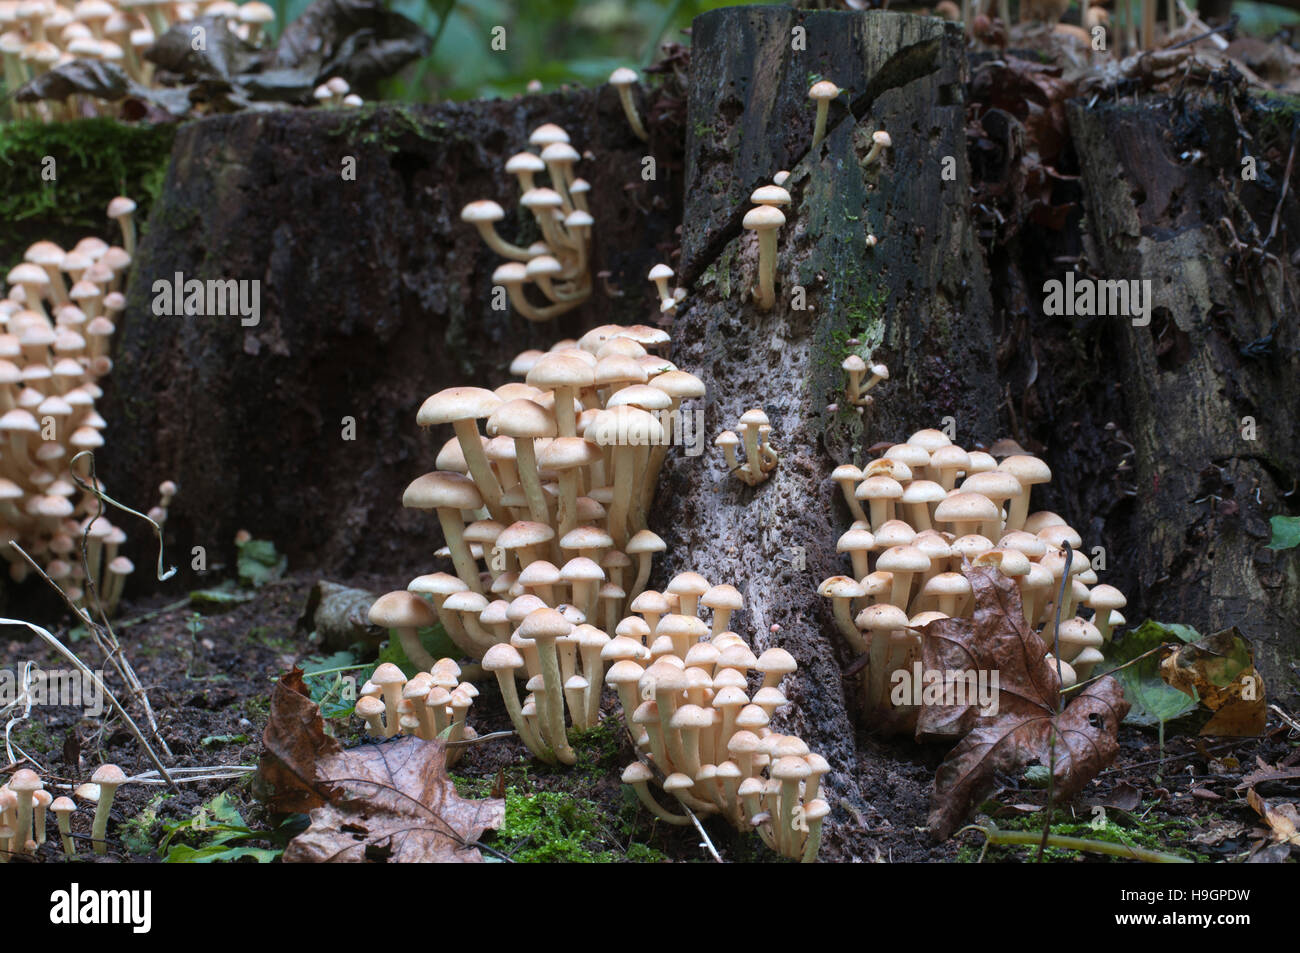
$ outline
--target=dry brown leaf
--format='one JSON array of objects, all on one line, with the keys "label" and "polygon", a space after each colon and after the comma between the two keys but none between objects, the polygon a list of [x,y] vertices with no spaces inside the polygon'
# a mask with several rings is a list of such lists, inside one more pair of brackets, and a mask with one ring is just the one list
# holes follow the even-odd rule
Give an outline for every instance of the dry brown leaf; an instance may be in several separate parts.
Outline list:
[{"label": "dry brown leaf", "polygon": [[1270,804],[1252,788],[1247,793],[1248,803],[1267,823],[1271,837],[1277,843],[1296,847],[1300,847],[1300,813],[1294,803],[1285,802]]},{"label": "dry brown leaf", "polygon": [[999,673],[997,712],[982,713],[977,704],[921,706],[917,727],[918,740],[961,737],[937,771],[928,824],[933,837],[948,838],[972,807],[994,790],[999,773],[1019,771],[1034,761],[1048,766],[1051,759],[1051,738],[1055,735],[1055,790],[1059,798],[1070,799],[1116,757],[1118,727],[1129,707],[1117,682],[1106,676],[1074,695],[1060,714],[1055,713],[1060,682],[1042,639],[1024,623],[1019,591],[1014,582],[991,568],[965,571],[974,593],[975,617],[943,619],[925,627],[922,649],[923,666],[926,671],[959,673],[969,671]]},{"label": "dry brown leaf", "polygon": [[1235,737],[1254,737],[1264,733],[1267,711],[1265,684],[1253,664],[1253,650],[1248,640],[1233,627],[1181,647],[1161,661],[1161,675],[1167,684],[1200,701],[1213,714],[1200,730],[1202,736]]},{"label": "dry brown leaf", "polygon": [[477,863],[483,859],[475,844],[485,830],[499,828],[504,820],[504,801],[460,799],[445,769],[445,747],[442,742],[407,737],[397,741],[348,749],[317,763],[318,779],[332,787],[338,798],[310,812],[311,826],[291,841],[284,854],[285,862]]},{"label": "dry brown leaf", "polygon": [[278,682],[272,692],[270,716],[263,736],[264,750],[259,769],[264,798],[274,812],[310,812],[311,826],[287,845],[285,862],[482,862],[482,854],[473,846],[485,830],[499,828],[504,819],[504,801],[460,799],[445,771],[445,744],[411,737],[382,744],[369,744],[346,750],[325,732],[319,708],[307,697],[301,670],[295,668]]}]

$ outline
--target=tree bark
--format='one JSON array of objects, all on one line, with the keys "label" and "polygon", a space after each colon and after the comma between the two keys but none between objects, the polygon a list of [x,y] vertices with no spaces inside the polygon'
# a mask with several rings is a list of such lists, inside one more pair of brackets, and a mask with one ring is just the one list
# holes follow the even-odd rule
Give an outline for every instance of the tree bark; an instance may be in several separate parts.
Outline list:
[{"label": "tree bark", "polygon": [[[1155,301],[1149,326],[1109,317],[1117,339],[1118,374],[1128,417],[1126,431],[1134,447],[1136,507],[1129,535],[1141,591],[1128,593],[1130,603],[1151,617],[1193,624],[1205,634],[1235,625],[1255,644],[1257,665],[1274,691],[1285,689],[1300,647],[1300,563],[1294,551],[1270,551],[1270,515],[1289,512],[1300,471],[1300,362],[1295,323],[1297,272],[1286,252],[1286,233],[1300,224],[1300,209],[1292,192],[1279,204],[1276,185],[1284,169],[1274,167],[1271,191],[1242,179],[1242,157],[1262,144],[1263,130],[1255,124],[1252,140],[1243,143],[1232,113],[1252,118],[1249,105],[1151,103],[1139,112],[1110,104],[1089,109],[1079,101],[1070,108],[1070,125],[1084,181],[1090,262],[1103,275],[1151,281]],[[1260,246],[1277,209],[1280,239],[1267,246],[1271,261],[1256,257],[1246,246]],[[1198,146],[1204,157],[1196,163],[1181,158]],[[1245,245],[1234,250],[1225,220]]]},{"label": "tree bark", "polygon": [[[110,489],[146,496],[125,501],[147,509],[160,479],[174,479],[182,488],[170,511],[168,538],[183,569],[189,570],[191,546],[203,545],[210,567],[233,555],[232,535],[241,528],[274,541],[295,565],[343,574],[364,566],[425,572],[442,537],[429,514],[400,507],[405,484],[431,468],[450,427],[421,433],[414,420],[422,399],[441,388],[469,383],[492,388],[506,381],[511,357],[527,347],[545,347],[597,324],[654,312],[647,270],[666,255],[680,214],[681,174],[680,120],[671,118],[671,83],[640,106],[656,114],[650,145],[633,137],[612,87],[487,103],[239,114],[192,122],[179,131],[163,194],[152,210],[117,342],[104,415],[110,422],[99,468]],[[599,237],[592,271],[612,271],[589,302],[555,322],[535,326],[512,311],[493,311],[490,274],[501,261],[458,216],[468,201],[492,197],[508,211],[500,234],[529,243],[532,222],[518,203],[518,184],[502,167],[543,121],[562,124],[578,149],[597,157],[577,167],[592,183],[591,202]],[[151,311],[154,281],[184,278],[261,280],[261,323],[243,328],[238,317],[157,317]],[[642,179],[645,154],[656,158],[655,179]],[[355,182],[342,177],[346,157],[356,158]],[[185,570],[172,587],[194,587],[195,577]],[[349,418],[355,421],[355,439],[345,439]]]},{"label": "tree bark", "polygon": [[[991,299],[968,208],[961,32],[939,20],[888,13],[864,15],[739,6],[704,14],[694,22],[682,270],[695,279],[688,306],[674,329],[673,361],[706,380],[705,429],[711,438],[755,406],[767,411],[780,463],[768,482],[751,489],[727,473],[720,454],[710,446],[703,457],[673,455],[659,490],[651,526],[669,543],[656,582],[688,568],[742,590],[747,608],[735,625],[759,651],[776,644],[793,653],[801,668],[785,685],[792,705],[779,720],[781,730],[797,733],[833,764],[828,801],[866,807],[842,669],[853,657],[835,633],[829,602],[815,595],[820,580],[841,572],[835,544],[850,518],[829,473],[838,462],[864,462],[863,447],[954,417],[958,440],[991,439],[996,429]],[[793,201],[779,235],[777,305],[764,314],[751,299],[757,261],[755,236],[741,229],[749,193],[786,169]],[[852,341],[892,369],[862,421],[843,400],[845,376],[840,367]],[[807,92],[815,76],[827,77],[848,92],[832,105],[825,144],[809,153],[815,110]],[[826,833],[825,857],[854,859],[861,849],[839,824]],[[864,166],[873,130],[887,129],[894,143],[881,161]],[[804,31],[806,50],[791,49],[796,27]],[[942,177],[943,157],[951,157],[956,181]],[[800,287],[808,308],[797,310]],[[868,233],[880,241],[869,251]]]}]

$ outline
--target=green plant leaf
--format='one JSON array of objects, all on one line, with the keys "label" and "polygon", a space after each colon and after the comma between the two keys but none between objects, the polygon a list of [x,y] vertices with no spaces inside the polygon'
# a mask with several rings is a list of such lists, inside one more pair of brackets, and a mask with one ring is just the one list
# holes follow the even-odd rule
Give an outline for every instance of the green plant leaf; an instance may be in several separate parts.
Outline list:
[{"label": "green plant leaf", "polygon": [[177,845],[171,848],[164,859],[164,863],[209,863],[234,861],[247,857],[252,857],[260,863],[270,863],[278,860],[283,851],[279,849],[248,847],[232,847],[215,844],[199,848],[192,848],[185,845]]},{"label": "green plant leaf", "polygon": [[281,577],[287,568],[287,558],[278,554],[273,543],[266,540],[251,539],[238,544],[237,571],[241,583],[254,588],[258,588]]},{"label": "green plant leaf", "polygon": [[1275,516],[1270,519],[1272,530],[1272,538],[1267,548],[1275,550],[1284,550],[1300,546],[1300,517]]},{"label": "green plant leaf", "polygon": [[204,747],[210,747],[231,744],[246,744],[249,740],[248,736],[244,734],[222,734],[220,735],[212,735],[202,738],[200,743]]},{"label": "green plant leaf", "polygon": [[1160,673],[1160,653],[1155,653],[1133,665],[1119,667],[1166,642],[1195,642],[1201,637],[1193,627],[1177,624],[1168,624],[1148,620],[1139,627],[1115,639],[1108,648],[1107,669],[1120,683],[1131,706],[1125,721],[1146,727],[1155,727],[1188,713],[1197,707],[1198,701],[1166,683]]}]

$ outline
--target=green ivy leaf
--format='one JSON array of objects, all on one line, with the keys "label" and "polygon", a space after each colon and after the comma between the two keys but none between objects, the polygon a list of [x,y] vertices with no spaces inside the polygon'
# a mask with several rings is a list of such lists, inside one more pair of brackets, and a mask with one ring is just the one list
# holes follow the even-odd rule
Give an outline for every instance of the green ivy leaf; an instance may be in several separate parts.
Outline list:
[{"label": "green ivy leaf", "polygon": [[1272,538],[1267,548],[1275,550],[1284,550],[1300,546],[1300,517],[1275,516],[1270,519],[1272,530]]}]

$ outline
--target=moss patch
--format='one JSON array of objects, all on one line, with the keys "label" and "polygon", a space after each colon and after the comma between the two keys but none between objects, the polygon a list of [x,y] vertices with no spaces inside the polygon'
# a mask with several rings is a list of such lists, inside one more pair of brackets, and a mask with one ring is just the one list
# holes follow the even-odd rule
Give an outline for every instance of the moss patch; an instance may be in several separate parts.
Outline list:
[{"label": "moss patch", "polygon": [[[1131,824],[1120,824],[1109,817],[1102,823],[1094,824],[1059,811],[1052,826],[1052,834],[1123,845],[1174,854],[1198,861],[1209,861],[1209,857],[1198,853],[1188,845],[1197,829],[1185,818],[1144,819]],[[983,862],[1031,862],[1037,857],[1037,846],[1002,846],[990,845]],[[1133,861],[1108,855],[1049,848],[1043,853],[1046,861],[1075,861],[1129,863]],[[1030,814],[1024,817],[999,819],[998,826],[1006,830],[1041,832],[1043,819]],[[980,838],[972,838],[973,842],[962,847],[958,855],[959,862],[976,862],[984,845]]]},{"label": "moss patch", "polygon": [[119,194],[131,195],[141,207],[137,220],[144,220],[148,207],[161,191],[176,126],[126,125],[111,119],[89,119],[55,124],[21,121],[0,124],[0,219],[11,223],[33,219],[67,228],[100,230],[106,225],[105,210],[109,200]]}]

